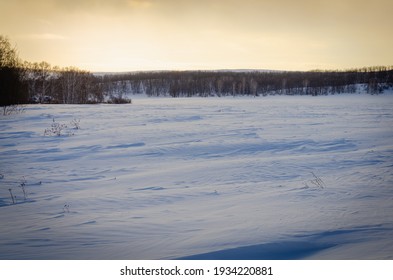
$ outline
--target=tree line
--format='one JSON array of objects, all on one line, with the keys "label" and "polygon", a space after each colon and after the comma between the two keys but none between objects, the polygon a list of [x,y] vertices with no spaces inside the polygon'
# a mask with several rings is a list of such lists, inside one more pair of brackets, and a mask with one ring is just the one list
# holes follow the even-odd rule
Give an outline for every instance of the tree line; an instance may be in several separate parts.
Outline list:
[{"label": "tree line", "polygon": [[130,102],[126,95],[133,94],[144,94],[151,96],[191,97],[196,96],[204,97],[213,96],[235,96],[240,95],[255,96],[279,94],[290,95],[321,95],[345,93],[353,93],[359,90],[359,86],[365,91],[372,94],[380,93],[389,88],[393,87],[393,66],[381,66],[352,69],[341,71],[226,71],[174,71],[136,72],[111,74],[96,74],[73,67],[60,68],[45,62],[34,63],[23,61],[19,58],[16,48],[12,46],[7,37],[0,35],[0,106],[3,107],[15,104],[38,103],[51,103],[72,104],[99,103],[103,102],[120,103]]},{"label": "tree line", "polygon": [[26,85],[29,99],[27,100],[31,103],[50,103],[73,104],[98,103],[104,101],[103,93],[95,76],[90,72],[73,67],[64,67],[66,68],[52,67],[48,62],[32,63],[25,62],[23,66],[25,74],[24,81]]},{"label": "tree line", "polygon": [[381,93],[387,89],[393,87],[393,66],[378,66],[338,71],[322,71],[318,70],[312,71],[245,71],[241,72],[233,71],[179,71],[141,72],[105,75],[101,77],[101,82],[105,87],[105,92],[114,94],[129,93],[142,93],[152,96],[191,97],[196,96],[206,97],[211,96],[235,96],[239,95],[254,96],[283,94],[288,95],[321,95],[345,93],[353,93],[360,90],[373,94]]}]

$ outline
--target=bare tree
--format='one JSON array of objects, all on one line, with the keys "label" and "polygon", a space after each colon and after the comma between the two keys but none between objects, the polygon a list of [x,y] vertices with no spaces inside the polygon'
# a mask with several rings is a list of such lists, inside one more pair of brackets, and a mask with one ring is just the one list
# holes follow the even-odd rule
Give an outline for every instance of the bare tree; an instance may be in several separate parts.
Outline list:
[{"label": "bare tree", "polygon": [[8,114],[10,107],[25,103],[27,102],[27,93],[25,89],[24,78],[24,70],[21,64],[16,48],[12,47],[7,37],[0,35],[0,105],[3,109],[3,114]]}]

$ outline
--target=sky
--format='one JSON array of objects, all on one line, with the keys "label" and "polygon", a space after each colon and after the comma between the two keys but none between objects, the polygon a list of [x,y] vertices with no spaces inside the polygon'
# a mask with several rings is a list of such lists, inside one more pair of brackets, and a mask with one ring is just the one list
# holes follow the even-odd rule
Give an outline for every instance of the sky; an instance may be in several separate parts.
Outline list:
[{"label": "sky", "polygon": [[32,62],[46,61],[59,67],[74,66],[87,70],[97,72],[152,70],[193,70],[238,69],[301,70],[326,69],[346,69],[356,67],[383,65],[393,65],[393,0],[387,0],[223,0],[40,0],[0,0],[0,34],[8,37],[18,50],[20,58]]}]

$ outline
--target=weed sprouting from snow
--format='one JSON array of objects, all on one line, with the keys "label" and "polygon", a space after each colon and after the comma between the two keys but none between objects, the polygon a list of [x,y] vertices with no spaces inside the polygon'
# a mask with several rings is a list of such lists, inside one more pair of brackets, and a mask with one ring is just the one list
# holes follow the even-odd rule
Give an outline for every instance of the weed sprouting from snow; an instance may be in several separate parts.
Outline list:
[{"label": "weed sprouting from snow", "polygon": [[70,212],[69,209],[70,208],[69,204],[65,204],[63,208],[63,212],[65,213],[69,213]]},{"label": "weed sprouting from snow", "polygon": [[[10,184],[10,187],[8,189],[12,202],[12,204],[20,204],[29,200],[29,194],[27,186],[35,186],[42,185],[42,181],[30,183],[28,185],[28,180],[23,175],[19,182],[17,181],[11,180],[7,180],[6,184]],[[11,186],[15,186],[16,184],[17,188]],[[18,187],[20,189],[20,193],[18,189]]]},{"label": "weed sprouting from snow", "polygon": [[311,183],[315,186],[321,189],[324,189],[326,186],[323,180],[313,172],[310,173],[313,175],[314,179],[310,180],[310,184]]},{"label": "weed sprouting from snow", "polygon": [[24,112],[26,106],[24,105],[17,104],[13,105],[5,106],[3,108],[3,114],[4,116],[14,114],[20,114]]},{"label": "weed sprouting from snow", "polygon": [[53,118],[52,123],[50,128],[46,129],[45,128],[44,135],[47,136],[61,136],[63,135],[63,131],[68,127],[64,124],[62,124],[55,121],[55,118]]},{"label": "weed sprouting from snow", "polygon": [[10,193],[10,195],[12,199],[12,203],[15,204],[16,202],[16,196],[15,198],[12,192],[12,189],[10,189],[12,188],[8,189]]},{"label": "weed sprouting from snow", "polygon": [[70,123],[70,129],[67,124],[56,122],[54,117],[52,121],[50,128],[44,130],[44,136],[72,136],[75,134],[70,130],[77,130],[81,129],[80,123],[80,119],[73,119]]},{"label": "weed sprouting from snow", "polygon": [[306,189],[309,189],[310,187],[308,183],[312,184],[315,188],[322,189],[326,188],[326,185],[322,179],[313,172],[311,172],[313,179],[309,180],[305,182],[304,181],[304,185]]},{"label": "weed sprouting from snow", "polygon": [[23,193],[24,198],[25,202],[27,199],[26,186],[27,181],[26,181],[25,177],[23,177],[22,182],[19,187],[21,188]]},{"label": "weed sprouting from snow", "polygon": [[73,129],[78,130],[81,128],[80,125],[80,119],[73,119],[70,123],[73,128]]}]

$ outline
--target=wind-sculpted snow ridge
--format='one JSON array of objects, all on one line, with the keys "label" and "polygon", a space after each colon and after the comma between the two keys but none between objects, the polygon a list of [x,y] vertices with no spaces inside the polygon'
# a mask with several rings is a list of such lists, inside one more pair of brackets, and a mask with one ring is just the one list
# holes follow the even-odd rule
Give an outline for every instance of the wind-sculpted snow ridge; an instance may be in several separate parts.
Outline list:
[{"label": "wind-sculpted snow ridge", "polygon": [[[378,236],[387,234],[392,232],[393,228],[389,227],[386,228],[382,225],[369,225],[364,227],[355,227],[348,230],[344,229],[300,235],[294,235],[292,239],[277,241],[270,243],[239,247],[189,256],[179,258],[186,260],[265,260],[271,259],[276,260],[309,259],[350,259],[357,255],[356,259],[378,259],[382,254],[386,258],[393,258],[389,240],[382,241],[378,240]],[[370,247],[374,247],[371,252],[368,251]]]},{"label": "wind-sculpted snow ridge", "polygon": [[[350,95],[307,97],[274,96],[262,98],[191,98],[187,99],[139,98],[132,105],[28,105],[23,114],[0,117],[0,259],[393,259],[393,104],[393,95]],[[68,127],[66,133],[44,134],[55,121]],[[70,125],[74,119],[79,120],[77,128]]]}]

